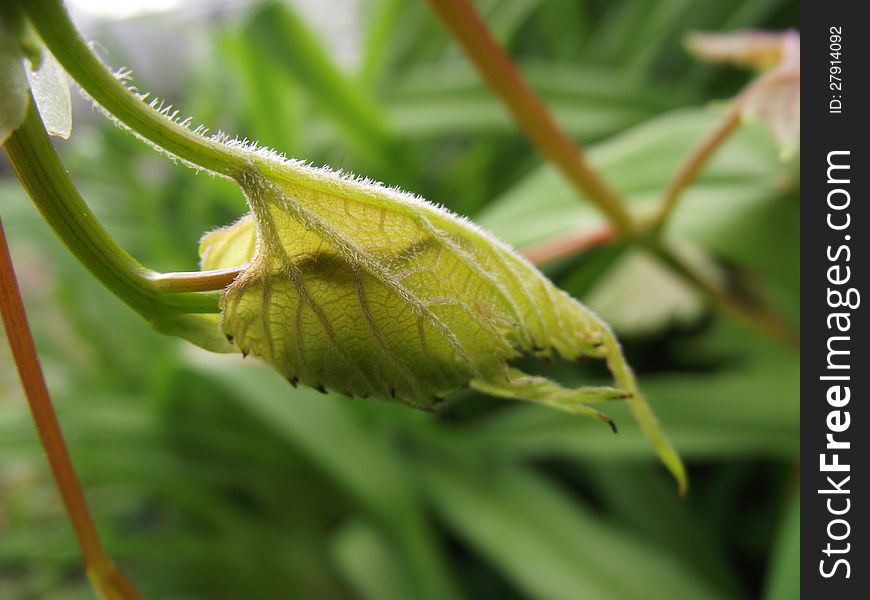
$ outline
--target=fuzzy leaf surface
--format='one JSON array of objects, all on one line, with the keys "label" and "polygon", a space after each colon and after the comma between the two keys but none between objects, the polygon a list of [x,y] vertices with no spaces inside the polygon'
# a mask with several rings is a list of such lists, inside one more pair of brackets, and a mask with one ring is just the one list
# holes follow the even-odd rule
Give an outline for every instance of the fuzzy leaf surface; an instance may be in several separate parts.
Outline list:
[{"label": "fuzzy leaf surface", "polygon": [[[351,395],[392,399],[421,408],[433,407],[449,393],[469,385],[493,395],[542,403],[573,413],[590,415],[610,423],[610,419],[589,404],[625,397],[661,457],[683,485],[682,465],[661,431],[642,395],[609,327],[586,308],[551,283],[532,264],[470,222],[418,198],[380,185],[287,161],[275,163],[273,168],[253,167],[238,178],[252,211],[234,224],[205,235],[200,248],[203,270],[249,265],[226,290],[222,301],[223,331],[242,353],[261,357],[292,382]],[[585,356],[604,359],[613,375],[616,387],[564,389],[554,382],[525,375],[508,364],[523,354],[577,360]]]}]

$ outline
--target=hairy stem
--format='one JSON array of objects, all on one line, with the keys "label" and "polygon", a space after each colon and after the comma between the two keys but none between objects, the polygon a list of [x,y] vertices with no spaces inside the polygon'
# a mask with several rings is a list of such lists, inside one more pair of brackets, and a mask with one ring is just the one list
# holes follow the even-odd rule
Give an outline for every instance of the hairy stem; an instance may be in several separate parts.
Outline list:
[{"label": "hairy stem", "polygon": [[133,131],[150,142],[189,163],[231,178],[236,176],[246,161],[241,153],[223,144],[195,133],[148,105],[128,89],[122,81],[118,80],[94,54],[79,34],[60,0],[28,0],[20,3],[23,9],[48,48],[71,77],[101,106]]},{"label": "hairy stem", "polygon": [[495,40],[468,0],[427,0],[448,30],[462,47],[486,82],[505,104],[520,128],[540,152],[555,164],[583,195],[596,205],[610,220],[618,231],[624,234],[633,232],[634,224],[621,199],[616,193],[587,162],[581,148],[574,144],[556,123],[545,106],[525,80],[511,59]]},{"label": "hairy stem", "polygon": [[736,129],[740,123],[740,106],[735,102],[715,128],[690,155],[680,168],[668,185],[664,194],[660,211],[652,222],[651,232],[658,233],[665,227],[676,206],[682,194],[687,187],[695,178],[713,154]]},{"label": "hairy stem", "polygon": [[10,346],[39,436],[65,507],[81,548],[89,577],[105,598],[125,600],[141,600],[142,596],[106,556],[69,454],[53,407],[39,361],[21,297],[2,223],[0,220],[0,310]]},{"label": "hairy stem", "polygon": [[24,123],[11,134],[4,145],[9,161],[20,181],[50,226],[69,249],[101,282],[126,303],[147,318],[166,313],[214,313],[218,311],[218,293],[189,293],[199,290],[220,290],[232,279],[227,272],[182,273],[160,274],[144,267],[119,246],[97,220],[74,186],[49,140],[35,107],[31,100]]}]

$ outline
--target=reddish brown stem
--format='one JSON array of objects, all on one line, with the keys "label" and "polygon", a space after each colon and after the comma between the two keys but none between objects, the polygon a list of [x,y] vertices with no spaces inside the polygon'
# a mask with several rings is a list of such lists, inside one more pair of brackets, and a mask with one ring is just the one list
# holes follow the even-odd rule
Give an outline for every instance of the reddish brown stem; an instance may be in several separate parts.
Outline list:
[{"label": "reddish brown stem", "polygon": [[0,219],[0,310],[10,346],[39,436],[65,507],[81,548],[89,576],[107,598],[121,598],[125,600],[141,600],[142,596],[136,590],[113,565],[104,552],[79,481],[69,455],[50,397],[38,357],[20,293],[2,223]]},{"label": "reddish brown stem", "polygon": [[581,233],[570,233],[560,237],[553,238],[525,248],[521,253],[533,263],[540,266],[562,258],[569,257],[586,250],[613,242],[618,237],[616,229],[610,225],[606,225],[598,230]]},{"label": "reddish brown stem", "polygon": [[623,234],[633,231],[633,222],[621,199],[587,163],[580,147],[573,142],[556,123],[543,103],[524,79],[511,59],[492,36],[485,24],[467,0],[427,0],[443,23],[463,49],[492,90],[499,96],[513,116],[516,123],[539,151],[556,165],[573,184],[610,219],[614,226]]},{"label": "reddish brown stem", "polygon": [[659,231],[666,225],[683,192],[699,173],[713,154],[736,129],[740,123],[740,108],[738,99],[716,127],[689,156],[669,184],[665,192],[661,209],[653,224],[653,231]]}]

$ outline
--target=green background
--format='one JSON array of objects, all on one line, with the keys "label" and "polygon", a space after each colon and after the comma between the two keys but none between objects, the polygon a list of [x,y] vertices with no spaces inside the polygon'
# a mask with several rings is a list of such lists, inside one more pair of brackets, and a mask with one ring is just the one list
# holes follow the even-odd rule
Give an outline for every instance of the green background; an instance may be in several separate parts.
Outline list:
[{"label": "green background", "polygon": [[[555,281],[612,322],[663,425],[690,467],[691,491],[683,500],[621,406],[607,407],[621,427],[617,436],[595,421],[463,392],[440,414],[293,388],[253,360],[215,356],[158,334],[96,282],[56,241],[3,162],[0,205],[43,364],[70,448],[108,550],[149,598],[411,600],[798,598],[799,364],[796,352],[728,320],[654,262],[619,245],[592,250],[544,269]],[[232,18],[152,16],[87,32],[108,47],[107,62],[133,67],[138,87],[164,95],[201,123],[252,138],[292,156],[365,175],[412,191],[470,217],[520,249],[565,233],[597,230],[603,220],[529,146],[423,2],[361,1],[350,19],[358,47],[336,62],[329,37],[288,4],[256,4]],[[569,134],[588,147],[591,160],[638,211],[651,208],[685,155],[715,126],[726,100],[750,80],[746,71],[696,63],[681,44],[688,31],[797,27],[797,1],[659,0],[585,1],[485,0],[474,3]],[[668,233],[687,258],[723,285],[756,291],[793,326],[799,319],[799,208],[797,159],[783,164],[764,126],[750,122],[731,139],[685,195]],[[119,129],[85,111],[77,111],[72,139],[57,144],[73,180],[114,236],[144,264],[165,271],[195,270],[201,233],[232,221],[246,210],[234,185],[174,165]],[[0,599],[91,598],[75,541],[56,494],[5,343],[0,344]],[[150,31],[182,41],[192,26],[204,43],[181,50],[184,60],[140,71],[150,50],[125,44]],[[601,367],[556,364],[544,370],[568,385],[602,379]]]}]

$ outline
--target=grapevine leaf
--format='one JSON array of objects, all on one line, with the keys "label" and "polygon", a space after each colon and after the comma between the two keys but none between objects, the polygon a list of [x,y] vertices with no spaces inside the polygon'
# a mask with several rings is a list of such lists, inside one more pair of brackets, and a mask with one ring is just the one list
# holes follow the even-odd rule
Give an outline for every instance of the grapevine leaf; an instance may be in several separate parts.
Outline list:
[{"label": "grapevine leaf", "polygon": [[[251,214],[204,237],[200,249],[204,270],[248,265],[222,296],[222,330],[242,353],[261,357],[292,382],[355,396],[391,399],[422,408],[431,408],[451,392],[469,385],[492,395],[540,403],[578,414],[589,414],[610,424],[610,419],[588,404],[625,397],[642,428],[683,489],[686,484],[682,464],[654,418],[609,327],[581,304],[557,288],[532,265],[509,248],[468,221],[413,196],[369,182],[287,161],[272,161],[250,168],[237,178],[251,208]],[[523,355],[578,360],[586,356],[604,359],[615,380],[615,388],[564,389],[554,382],[520,372],[509,363]]]}]

